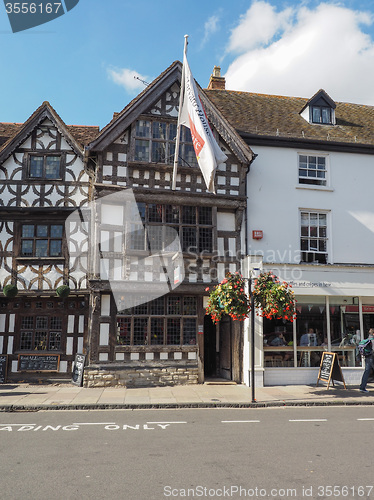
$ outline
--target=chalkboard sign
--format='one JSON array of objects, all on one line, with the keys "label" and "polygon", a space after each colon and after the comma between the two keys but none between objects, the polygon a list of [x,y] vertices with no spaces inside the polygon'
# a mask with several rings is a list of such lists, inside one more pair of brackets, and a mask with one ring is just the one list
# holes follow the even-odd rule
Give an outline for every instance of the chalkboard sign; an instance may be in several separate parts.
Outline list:
[{"label": "chalkboard sign", "polygon": [[76,385],[81,386],[82,386],[85,361],[85,355],[81,354],[76,354],[74,363],[73,365],[72,378],[71,382]]},{"label": "chalkboard sign", "polygon": [[7,355],[0,355],[0,383],[5,383],[6,379],[7,371]]},{"label": "chalkboard sign", "polygon": [[334,380],[342,382],[344,385],[345,390],[346,388],[344,378],[339,363],[338,357],[336,353],[324,352],[323,351],[320,367],[317,382],[317,386],[320,379],[328,382],[327,389],[329,387],[331,381],[334,386]]},{"label": "chalkboard sign", "polygon": [[18,371],[58,371],[59,369],[60,355],[44,354],[20,354],[18,358]]}]

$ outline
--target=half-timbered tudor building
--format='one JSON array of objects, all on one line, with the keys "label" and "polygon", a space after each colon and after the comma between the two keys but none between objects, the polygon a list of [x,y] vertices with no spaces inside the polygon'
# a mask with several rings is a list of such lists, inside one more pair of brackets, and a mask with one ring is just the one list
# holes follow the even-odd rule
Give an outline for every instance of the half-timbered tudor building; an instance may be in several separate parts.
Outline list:
[{"label": "half-timbered tudor building", "polygon": [[[95,127],[66,126],[49,104],[45,103],[23,124],[0,124],[0,281],[2,289],[8,284],[17,284],[18,294],[13,298],[0,296],[0,353],[9,354],[8,376],[13,379],[35,376],[44,380],[57,374],[41,372],[28,364],[26,373],[19,360],[21,355],[59,355],[58,376],[70,376],[75,353],[86,354],[85,386],[197,383],[212,375],[241,382],[243,369],[243,324],[224,320],[217,329],[205,314],[207,288],[222,279],[227,271],[239,271],[245,248],[246,177],[253,156],[250,149],[199,87],[199,93],[217,142],[229,159],[218,167],[215,178],[216,194],[207,191],[202,174],[197,164],[189,129],[182,127],[176,188],[172,191],[172,178],[182,65],[176,61],[119,113],[114,114],[112,121],[100,131]],[[70,295],[64,299],[56,296],[56,289],[62,285],[70,286]],[[178,235],[177,242],[165,242],[171,234]],[[160,261],[157,251],[166,248]]]},{"label": "half-timbered tudor building", "polygon": [[[62,120],[48,102],[44,102],[24,124],[0,124],[0,280],[3,292],[10,285],[16,285],[18,293],[13,299],[0,294],[0,353],[8,354],[8,377],[15,379],[35,376],[42,377],[56,372],[67,375],[70,371],[74,354],[87,349],[88,317],[89,297],[87,275],[87,263],[82,260],[73,268],[69,266],[68,250],[65,237],[65,219],[75,208],[88,204],[92,191],[92,184],[83,162],[83,145],[93,139],[99,132],[98,127],[66,126]],[[19,355],[37,353],[43,361],[42,369],[53,368],[54,372],[38,373],[32,359],[28,358],[27,373],[20,370]],[[64,301],[56,295],[56,289],[62,285],[68,285],[72,292]],[[49,354],[52,365],[48,365]]]},{"label": "half-timbered tudor building", "polygon": [[[182,127],[176,190],[171,190],[182,64],[175,62],[114,118],[86,148],[87,166],[95,170],[94,197],[99,200],[130,188],[135,195],[140,222],[126,218],[120,204],[114,203],[106,220],[101,219],[97,235],[99,258],[90,280],[93,305],[90,318],[91,330],[89,365],[86,369],[86,383],[94,386],[96,380],[129,385],[189,383],[202,382],[206,376],[219,376],[240,381],[242,376],[242,328],[227,322],[221,326],[219,335],[205,311],[206,288],[223,278],[228,271],[240,271],[240,263],[245,251],[246,174],[253,154],[200,88],[200,96],[217,141],[229,159],[219,166],[215,178],[216,194],[208,192],[196,160],[189,129]],[[172,228],[179,236],[185,269],[172,263],[173,256],[166,256],[167,268],[173,271],[172,279],[180,286],[150,301],[141,297],[134,307],[128,307],[126,293],[122,304],[116,303],[111,292],[125,276],[133,295],[141,295],[165,279],[159,265],[148,252],[150,240],[164,247],[165,232]],[[107,270],[121,267],[121,273]],[[144,226],[139,236],[139,222]]]}]

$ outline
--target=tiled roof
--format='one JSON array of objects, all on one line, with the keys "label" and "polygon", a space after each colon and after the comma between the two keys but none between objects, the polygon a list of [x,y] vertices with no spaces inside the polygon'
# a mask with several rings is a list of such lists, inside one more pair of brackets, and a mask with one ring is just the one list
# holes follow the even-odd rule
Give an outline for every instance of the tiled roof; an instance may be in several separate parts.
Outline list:
[{"label": "tiled roof", "polygon": [[12,137],[19,131],[22,126],[22,124],[12,123],[0,123],[0,148],[4,143],[8,141],[9,138]]},{"label": "tiled roof", "polygon": [[88,145],[92,141],[99,135],[100,130],[99,126],[83,126],[71,125],[67,125],[67,127],[70,132],[75,138],[78,142],[84,146]]},{"label": "tiled roof", "polygon": [[89,126],[65,125],[62,119],[49,103],[46,100],[40,107],[35,110],[25,123],[21,124],[17,123],[0,123],[0,151],[3,150],[21,130],[26,125],[32,122],[33,118],[37,116],[41,111],[42,109],[47,108],[59,119],[73,137],[82,147],[88,144],[98,136],[100,130],[98,126]]},{"label": "tiled roof", "polygon": [[204,90],[209,98],[239,133],[252,135],[264,138],[269,137],[275,137],[293,139],[304,139],[314,141],[326,141],[370,146],[374,145],[374,107],[370,106],[339,102],[336,102],[336,125],[328,125],[310,124],[299,114],[310,100],[310,98],[289,97],[225,90]]}]

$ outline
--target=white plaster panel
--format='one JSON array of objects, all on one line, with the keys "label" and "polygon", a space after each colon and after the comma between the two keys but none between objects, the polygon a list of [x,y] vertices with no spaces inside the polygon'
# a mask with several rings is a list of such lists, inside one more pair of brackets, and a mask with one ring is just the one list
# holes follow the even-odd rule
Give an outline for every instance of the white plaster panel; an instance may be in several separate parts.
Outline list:
[{"label": "white plaster panel", "polygon": [[220,230],[225,231],[235,231],[235,214],[231,213],[219,212],[217,212],[217,230],[220,231]]},{"label": "white plaster panel", "polygon": [[32,146],[31,141],[31,135],[30,137],[26,139],[22,145],[22,148],[29,149],[31,149]]},{"label": "white plaster panel", "polygon": [[14,332],[15,318],[15,314],[10,314],[9,317],[9,332],[12,333]]},{"label": "white plaster panel", "polygon": [[78,326],[78,333],[82,334],[83,332],[84,334],[84,319],[85,319],[84,315],[80,315],[79,317]]},{"label": "white plaster panel", "polygon": [[61,149],[65,150],[69,150],[71,151],[72,149],[68,143],[66,141],[64,137],[62,137],[61,142]]},{"label": "white plaster panel", "polygon": [[68,355],[72,355],[73,353],[73,337],[67,337],[66,342],[66,354]]},{"label": "white plaster panel", "polygon": [[127,154],[125,153],[118,153],[118,161],[121,162],[126,162],[127,160]]},{"label": "white plaster panel", "polygon": [[113,153],[111,152],[107,152],[106,157],[107,161],[111,161],[109,162],[113,161]]},{"label": "white plaster panel", "polygon": [[217,245],[218,255],[220,256],[224,256],[224,238],[219,238],[221,237],[217,238]]},{"label": "white plaster panel", "polygon": [[2,336],[0,336],[0,354],[4,353],[3,352],[4,337]]},{"label": "white plaster panel", "polygon": [[124,361],[124,353],[116,353],[116,360],[119,361]]},{"label": "white plaster panel", "polygon": [[103,165],[103,175],[106,176],[111,176],[113,172],[113,167],[110,165]]},{"label": "white plaster panel", "polygon": [[13,336],[9,336],[8,339],[7,355],[8,354],[12,354],[13,352],[13,344],[14,338]]},{"label": "white plaster panel", "polygon": [[59,372],[62,373],[66,373],[67,371],[67,361],[60,361],[59,368]]},{"label": "white plaster panel", "polygon": [[109,279],[109,263],[110,265],[109,259],[101,259],[100,262],[100,273],[101,279]]},{"label": "white plaster panel", "polygon": [[12,373],[14,373],[18,371],[18,361],[16,360],[14,361],[12,361],[11,368]]},{"label": "white plaster panel", "polygon": [[54,206],[61,200],[61,196],[57,191],[57,190],[54,186],[50,185],[47,185],[45,186],[46,192],[48,191],[47,197],[49,202]]},{"label": "white plaster panel", "polygon": [[0,332],[5,333],[6,314],[0,314]]},{"label": "white plaster panel", "polygon": [[168,353],[166,352],[160,352],[160,360],[168,360]]},{"label": "white plaster panel", "polygon": [[104,316],[109,316],[110,314],[110,295],[102,295],[101,298],[101,315]]},{"label": "white plaster panel", "polygon": [[147,352],[145,355],[145,359],[148,360],[153,360],[154,358],[154,353],[152,352]]},{"label": "white plaster panel", "polygon": [[188,359],[195,360],[197,359],[197,353],[195,352],[188,352]]},{"label": "white plaster panel", "polygon": [[181,360],[182,358],[182,352],[174,352],[174,360]]},{"label": "white plaster panel", "polygon": [[124,222],[123,217],[123,205],[112,205],[101,203],[101,224],[108,224],[112,225],[123,226]]},{"label": "white plaster panel", "polygon": [[[8,206],[10,202],[14,197],[14,194],[11,194],[8,189],[4,189],[4,190],[1,195],[1,199],[4,206]],[[15,188],[15,186],[12,186],[12,188]],[[15,204],[14,202],[13,204]]]},{"label": "white plaster panel", "polygon": [[225,265],[222,263],[218,263],[217,266],[217,273],[218,281],[222,281],[224,279],[225,275]]},{"label": "white plaster panel", "polygon": [[130,352],[130,360],[135,361],[139,360],[140,355],[138,354],[140,353],[136,353],[132,352],[131,354]]},{"label": "white plaster panel", "polygon": [[126,177],[127,175],[127,167],[122,166],[118,166],[117,169],[117,175],[120,177]]},{"label": "white plaster panel", "polygon": [[[27,191],[27,192],[22,194],[21,197],[21,206],[29,206],[31,207],[35,201],[39,199],[40,197],[33,192],[33,190],[30,185]],[[40,192],[40,185],[35,185],[35,188],[38,193]],[[37,202],[36,206],[40,206],[40,202]]]},{"label": "white plaster panel", "polygon": [[236,252],[236,239],[234,238],[230,238],[228,239],[229,247],[229,256],[235,256]]},{"label": "white plaster panel", "polygon": [[109,345],[109,326],[111,326],[107,323],[101,323],[100,326],[100,341],[99,339],[100,345],[104,346]]},{"label": "white plaster panel", "polygon": [[68,318],[67,333],[74,333],[74,322],[75,316],[73,315],[69,315]]},{"label": "white plaster panel", "polygon": [[99,360],[102,361],[108,361],[108,353],[99,353]]},{"label": "white plaster panel", "polygon": [[83,337],[79,337],[78,339],[77,346],[77,352],[79,353],[83,353]]}]

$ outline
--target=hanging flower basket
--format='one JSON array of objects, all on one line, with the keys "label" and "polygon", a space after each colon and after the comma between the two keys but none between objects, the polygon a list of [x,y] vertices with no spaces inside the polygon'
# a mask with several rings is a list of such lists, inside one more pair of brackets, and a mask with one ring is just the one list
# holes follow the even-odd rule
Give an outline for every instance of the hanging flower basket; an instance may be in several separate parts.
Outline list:
[{"label": "hanging flower basket", "polygon": [[65,285],[62,285],[56,289],[56,295],[63,299],[68,297],[70,293],[70,289],[69,286]]},{"label": "hanging flower basket", "polygon": [[[285,281],[281,282],[275,275],[270,273],[262,273],[255,281],[253,292],[254,303],[257,308],[261,308],[260,315],[269,319],[284,319],[292,322],[296,316],[294,292],[291,290],[291,286]],[[249,316],[251,310],[249,297],[245,291],[244,278],[238,273],[228,273],[223,281],[211,290],[206,310],[206,314],[211,315],[213,323],[218,323],[224,315],[229,315],[235,320],[243,320]],[[208,286],[205,291],[210,291]]]},{"label": "hanging flower basket", "polygon": [[[243,320],[249,315],[250,309],[250,304],[248,296],[245,292],[245,283],[243,277],[238,273],[228,273],[225,279],[213,289],[210,293],[206,314],[210,314],[214,323],[219,322],[223,315],[229,315],[235,320]],[[208,291],[209,287],[205,290]]]},{"label": "hanging flower basket", "polygon": [[12,284],[9,284],[4,286],[3,291],[4,296],[8,298],[13,298],[17,295],[18,291],[18,289],[16,285]]},{"label": "hanging flower basket", "polygon": [[284,281],[281,282],[278,277],[270,272],[266,273],[261,273],[259,277],[255,280],[255,284],[253,292],[255,306],[262,309],[262,311],[260,315],[268,319],[284,319],[292,322],[296,317],[294,293],[291,289],[291,285]]}]

